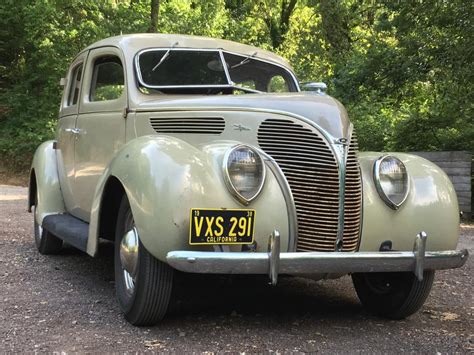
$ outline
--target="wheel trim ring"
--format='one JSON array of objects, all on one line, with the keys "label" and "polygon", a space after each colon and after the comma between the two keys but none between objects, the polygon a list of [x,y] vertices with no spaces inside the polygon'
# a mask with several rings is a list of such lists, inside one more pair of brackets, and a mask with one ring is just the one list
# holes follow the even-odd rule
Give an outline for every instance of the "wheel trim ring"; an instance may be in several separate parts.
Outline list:
[{"label": "wheel trim ring", "polygon": [[127,219],[126,227],[131,225],[131,226],[122,238],[119,249],[120,253],[120,261],[126,293],[130,296],[135,292],[136,280],[138,271],[139,241],[138,232],[133,222],[131,215],[129,215]]}]

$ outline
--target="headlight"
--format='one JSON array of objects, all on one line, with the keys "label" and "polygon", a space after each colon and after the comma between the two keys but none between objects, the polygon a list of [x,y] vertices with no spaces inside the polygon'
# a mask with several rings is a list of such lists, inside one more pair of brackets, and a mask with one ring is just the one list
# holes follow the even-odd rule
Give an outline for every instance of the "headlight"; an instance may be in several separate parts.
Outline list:
[{"label": "headlight", "polygon": [[263,186],[265,178],[265,168],[263,160],[259,153],[254,149],[246,145],[238,145],[227,152],[224,158],[224,179],[228,188],[240,202],[247,204],[258,196]]},{"label": "headlight", "polygon": [[377,190],[380,196],[389,207],[396,209],[404,202],[408,194],[408,186],[409,182],[407,172],[405,166],[398,158],[391,156],[383,156],[376,160],[374,167],[374,179]]}]

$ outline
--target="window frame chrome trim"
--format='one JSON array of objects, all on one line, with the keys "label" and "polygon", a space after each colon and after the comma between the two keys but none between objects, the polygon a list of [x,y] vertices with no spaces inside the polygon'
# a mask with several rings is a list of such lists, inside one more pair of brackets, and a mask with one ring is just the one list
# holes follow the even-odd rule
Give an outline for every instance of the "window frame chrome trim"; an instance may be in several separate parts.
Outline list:
[{"label": "window frame chrome trim", "polygon": [[[134,62],[135,70],[139,84],[146,88],[152,89],[187,88],[231,88],[233,87],[231,78],[227,68],[224,64],[225,62],[224,53],[240,56],[244,56],[243,54],[225,50],[218,48],[203,48],[181,47],[171,47],[160,47],[146,48],[139,51],[135,54]],[[170,85],[166,86],[154,85],[149,85],[144,82],[140,71],[139,60],[140,55],[144,53],[158,50],[183,51],[210,52],[218,52],[222,62],[228,83],[227,85]],[[282,65],[269,60],[263,59],[255,56],[253,59],[273,65],[281,68],[289,74],[292,80],[297,93],[301,91],[296,75],[288,68]]]},{"label": "window frame chrome trim", "polygon": [[229,71],[227,65],[226,65],[227,63],[224,57],[222,50],[219,50],[219,54],[222,62],[223,67],[227,80],[230,86],[234,84],[232,80],[231,79]]}]

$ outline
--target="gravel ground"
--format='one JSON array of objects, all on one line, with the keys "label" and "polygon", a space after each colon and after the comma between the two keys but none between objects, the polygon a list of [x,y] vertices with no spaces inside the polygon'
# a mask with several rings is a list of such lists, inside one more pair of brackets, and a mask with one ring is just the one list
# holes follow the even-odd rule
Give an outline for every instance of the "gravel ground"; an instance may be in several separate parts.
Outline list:
[{"label": "gravel ground", "polygon": [[[0,185],[0,352],[24,352],[79,351],[84,352],[115,351],[280,352],[384,352],[469,353],[474,351],[473,256],[462,269],[438,272],[431,295],[420,312],[403,321],[389,321],[369,315],[360,306],[349,277],[334,280],[317,282],[298,278],[284,278],[275,289],[265,285],[265,280],[259,278],[231,279],[179,275],[180,298],[176,309],[159,326],[139,328],[131,326],[123,319],[114,295],[112,244],[102,244],[99,258],[94,258],[67,246],[59,256],[41,256],[35,249],[32,233],[32,215],[26,212],[26,188]],[[472,256],[474,247],[474,225],[462,225],[460,247],[468,248]]]}]

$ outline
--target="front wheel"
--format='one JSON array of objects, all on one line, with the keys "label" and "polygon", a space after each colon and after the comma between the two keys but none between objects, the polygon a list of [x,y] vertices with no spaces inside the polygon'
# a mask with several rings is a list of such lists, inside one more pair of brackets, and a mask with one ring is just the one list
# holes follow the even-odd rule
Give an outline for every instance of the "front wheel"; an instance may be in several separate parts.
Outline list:
[{"label": "front wheel", "polygon": [[131,324],[140,326],[153,325],[160,321],[166,314],[170,300],[173,281],[173,269],[166,264],[153,257],[141,243],[127,196],[123,196],[119,210],[116,228],[114,261],[115,269],[116,293],[121,308],[126,318]]},{"label": "front wheel", "polygon": [[419,281],[412,272],[374,273],[360,273],[352,274],[353,283],[358,296],[363,306],[373,313],[380,316],[392,319],[403,319],[413,314],[419,310],[429,295],[434,279],[435,271],[424,271],[423,280]]}]

